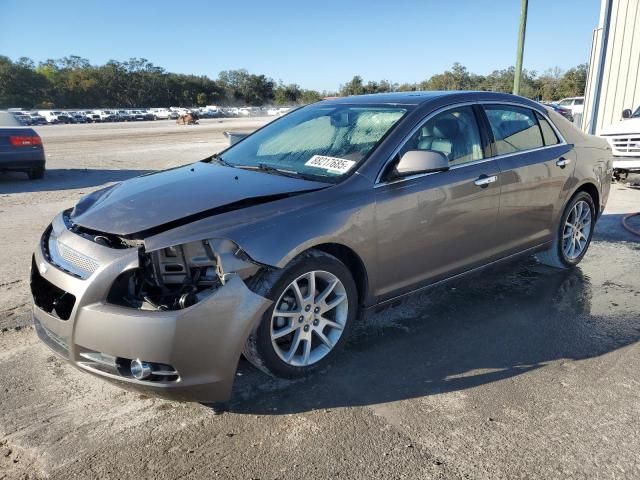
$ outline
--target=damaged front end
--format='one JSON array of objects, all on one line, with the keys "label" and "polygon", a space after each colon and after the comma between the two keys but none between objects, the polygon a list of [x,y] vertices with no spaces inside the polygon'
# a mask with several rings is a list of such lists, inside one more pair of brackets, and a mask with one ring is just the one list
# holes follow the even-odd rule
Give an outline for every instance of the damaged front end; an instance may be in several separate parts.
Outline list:
[{"label": "damaged front end", "polygon": [[251,280],[269,267],[252,260],[234,241],[222,238],[211,238],[148,251],[144,241],[90,230],[74,224],[68,211],[56,217],[45,233],[33,256],[31,282],[34,300],[33,315],[36,331],[44,343],[79,368],[125,387],[150,392],[168,398],[193,401],[224,401],[229,398],[239,358],[246,340],[272,302],[250,289]]},{"label": "damaged front end", "polygon": [[109,294],[108,301],[115,304],[146,310],[175,310],[187,308],[201,301],[227,282],[229,276],[236,275],[244,281],[252,277],[265,267],[253,261],[243,250],[230,240],[214,238],[177,245],[146,253],[142,246],[139,251],[139,267],[122,273],[116,280]]}]

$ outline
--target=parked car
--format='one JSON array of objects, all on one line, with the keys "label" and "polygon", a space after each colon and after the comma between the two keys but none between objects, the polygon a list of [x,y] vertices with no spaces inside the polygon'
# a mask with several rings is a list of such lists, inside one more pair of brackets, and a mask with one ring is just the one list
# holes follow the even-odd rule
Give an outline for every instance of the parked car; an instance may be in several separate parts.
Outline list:
[{"label": "parked car", "polygon": [[118,121],[118,117],[116,112],[111,110],[94,110],[93,113],[98,115],[100,119],[101,122],[113,122]]},{"label": "parked car", "polygon": [[557,102],[558,106],[565,108],[571,111],[572,118],[578,114],[582,114],[584,109],[584,97],[570,97],[568,98],[564,98]]},{"label": "parked car", "polygon": [[50,347],[83,370],[126,386],[173,398],[212,402],[228,400],[241,353],[262,371],[287,378],[307,375],[327,363],[347,338],[358,317],[365,319],[374,309],[397,302],[407,294],[499,262],[535,253],[543,264],[569,269],[582,261],[609,194],[611,153],[605,140],[584,134],[555,112],[525,98],[490,92],[408,92],[348,97],[315,103],[280,117],[222,152],[197,163],[132,179],[93,192],[53,218],[34,254],[31,277],[34,323],[39,336]]},{"label": "parked car", "polygon": [[32,125],[32,120],[30,116],[20,112],[12,112],[12,114],[19,124],[24,126],[28,126]]},{"label": "parked car", "polygon": [[629,173],[640,173],[640,105],[634,112],[630,109],[625,109],[622,113],[622,120],[602,130],[600,134],[610,142],[614,157],[613,161],[614,177],[618,179],[626,178]]},{"label": "parked car", "polygon": [[117,109],[116,114],[118,118],[118,121],[129,121],[133,120],[132,115],[126,110],[118,110]]},{"label": "parked car", "polygon": [[43,125],[47,124],[47,120],[36,112],[29,112],[28,115],[30,116],[31,120],[31,125]]},{"label": "parked car", "polygon": [[89,122],[88,121],[86,115],[82,112],[66,112],[69,117],[70,117],[72,122],[70,123],[76,123],[80,124]]},{"label": "parked car", "polygon": [[138,110],[128,110],[128,113],[130,117],[130,120],[137,121],[143,121],[147,118],[145,118],[145,114]]},{"label": "parked car", "polygon": [[138,110],[143,114],[144,118],[144,120],[151,121],[155,120],[155,116],[150,110],[146,109],[140,109],[142,110]]},{"label": "parked car", "polygon": [[551,103],[544,103],[545,106],[552,109],[558,113],[571,122],[573,122],[574,119],[571,110],[568,108],[559,106],[559,105]]},{"label": "parked car", "polygon": [[154,116],[155,121],[156,120],[165,120],[170,118],[170,113],[171,113],[168,109],[164,108],[156,108],[151,110],[151,112]]},{"label": "parked car", "polygon": [[45,170],[45,154],[40,136],[31,128],[22,127],[11,113],[0,111],[0,171],[18,171],[27,173],[30,179],[39,179],[43,178]]},{"label": "parked car", "polygon": [[101,116],[94,111],[88,110],[90,111],[84,111],[82,112],[84,115],[88,123],[97,123],[101,122]]},{"label": "parked car", "polygon": [[45,119],[48,124],[71,123],[71,119],[67,115],[60,111],[42,110],[37,112]]}]

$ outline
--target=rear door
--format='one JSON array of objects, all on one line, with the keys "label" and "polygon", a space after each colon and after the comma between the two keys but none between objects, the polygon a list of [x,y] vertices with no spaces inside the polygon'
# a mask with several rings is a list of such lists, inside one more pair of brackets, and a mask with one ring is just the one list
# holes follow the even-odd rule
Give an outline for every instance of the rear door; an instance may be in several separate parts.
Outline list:
[{"label": "rear door", "polygon": [[530,108],[508,104],[485,104],[484,109],[492,138],[493,152],[501,173],[500,215],[498,221],[497,238],[504,254],[514,253],[543,243],[551,238],[558,212],[564,202],[563,190],[573,172],[576,158],[571,145],[567,145],[552,126],[547,118]]},{"label": "rear door", "polygon": [[483,140],[483,131],[478,128],[477,109],[468,104],[451,108],[428,118],[415,130],[394,157],[387,170],[391,170],[401,155],[408,150],[434,150],[444,153],[449,159],[450,169],[444,172],[420,174],[404,178],[384,177],[375,187],[376,203],[377,283],[374,287],[375,295],[382,300],[469,269],[485,262],[495,256],[495,235],[500,193],[499,169],[495,160],[488,158],[488,139]]}]

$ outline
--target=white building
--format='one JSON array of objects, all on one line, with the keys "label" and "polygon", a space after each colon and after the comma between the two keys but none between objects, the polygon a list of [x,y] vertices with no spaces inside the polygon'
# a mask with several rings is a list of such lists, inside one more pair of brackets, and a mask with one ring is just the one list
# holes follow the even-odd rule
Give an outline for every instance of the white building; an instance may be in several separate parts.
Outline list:
[{"label": "white building", "polygon": [[582,130],[592,134],[599,134],[602,130],[621,120],[623,109],[634,110],[640,106],[640,0],[602,0],[598,29],[594,29],[587,84],[585,94],[585,104],[582,122]]}]

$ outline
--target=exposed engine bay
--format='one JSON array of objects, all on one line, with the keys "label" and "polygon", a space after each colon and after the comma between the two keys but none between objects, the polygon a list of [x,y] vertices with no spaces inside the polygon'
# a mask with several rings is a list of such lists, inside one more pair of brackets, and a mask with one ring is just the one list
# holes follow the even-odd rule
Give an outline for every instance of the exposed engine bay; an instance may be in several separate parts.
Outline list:
[{"label": "exposed engine bay", "polygon": [[140,267],[123,273],[116,280],[109,294],[108,301],[115,304],[146,310],[174,310],[187,308],[199,302],[218,288],[224,285],[228,275],[237,275],[244,280],[256,274],[263,266],[251,260],[246,253],[233,242],[225,239],[209,239],[166,248],[146,253],[142,247],[139,251]]}]

